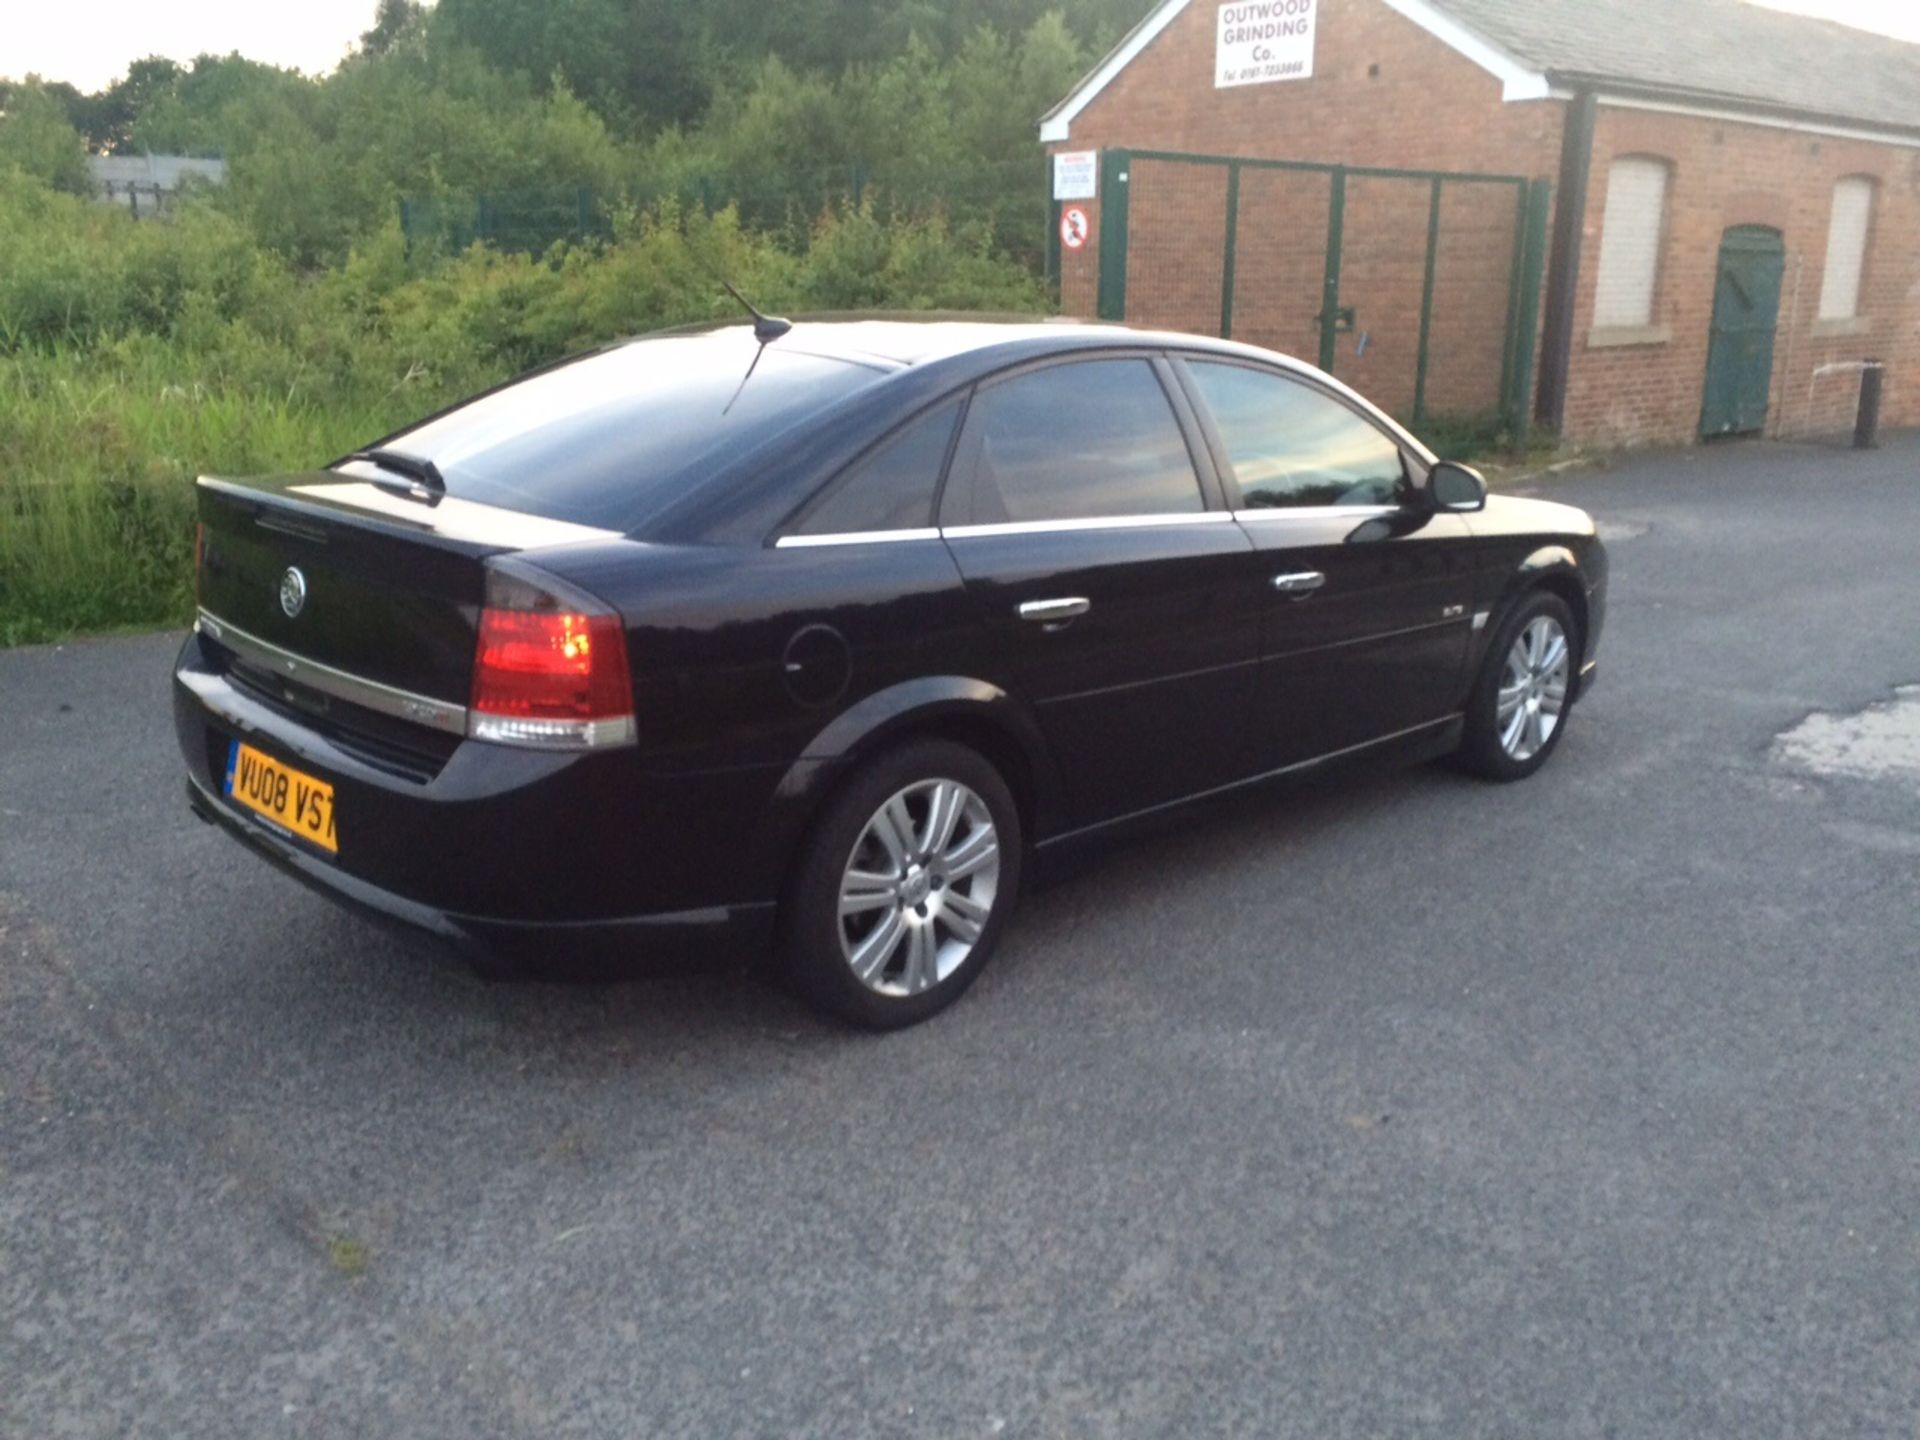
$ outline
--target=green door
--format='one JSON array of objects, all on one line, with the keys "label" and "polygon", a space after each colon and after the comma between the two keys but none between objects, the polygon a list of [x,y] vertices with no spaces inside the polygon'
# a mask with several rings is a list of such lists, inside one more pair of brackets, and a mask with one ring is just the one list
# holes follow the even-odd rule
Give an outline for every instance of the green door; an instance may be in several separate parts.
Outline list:
[{"label": "green door", "polygon": [[1740,226],[1726,230],[1720,251],[1701,424],[1704,438],[1761,432],[1767,415],[1785,248],[1779,231],[1762,226]]}]

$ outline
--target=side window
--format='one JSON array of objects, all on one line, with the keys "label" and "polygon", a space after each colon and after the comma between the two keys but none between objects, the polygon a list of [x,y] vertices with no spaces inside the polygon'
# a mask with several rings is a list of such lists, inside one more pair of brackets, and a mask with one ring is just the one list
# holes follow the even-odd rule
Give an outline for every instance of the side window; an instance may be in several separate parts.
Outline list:
[{"label": "side window", "polygon": [[1400,448],[1392,437],[1336,399],[1288,377],[1237,365],[1188,361],[1189,369],[1222,437],[1246,508],[1391,505],[1404,499],[1408,482]]},{"label": "side window", "polygon": [[853,467],[791,532],[800,535],[825,535],[922,528],[931,525],[934,496],[961,404],[957,398],[911,422]]},{"label": "side window", "polygon": [[1061,363],[979,389],[972,404],[960,454],[972,458],[971,484],[950,487],[942,521],[949,524],[982,524],[1199,512],[1205,508],[1196,472],[1170,402],[1149,362],[1141,358]]}]

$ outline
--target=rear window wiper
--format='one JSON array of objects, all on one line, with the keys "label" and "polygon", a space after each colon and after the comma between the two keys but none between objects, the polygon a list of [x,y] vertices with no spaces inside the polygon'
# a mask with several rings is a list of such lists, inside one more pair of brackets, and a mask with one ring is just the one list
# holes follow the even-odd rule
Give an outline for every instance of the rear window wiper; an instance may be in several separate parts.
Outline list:
[{"label": "rear window wiper", "polygon": [[410,494],[416,489],[428,491],[435,501],[446,495],[446,480],[432,460],[384,448],[373,448],[352,452],[339,463],[362,461],[406,477],[410,482],[404,491]]}]

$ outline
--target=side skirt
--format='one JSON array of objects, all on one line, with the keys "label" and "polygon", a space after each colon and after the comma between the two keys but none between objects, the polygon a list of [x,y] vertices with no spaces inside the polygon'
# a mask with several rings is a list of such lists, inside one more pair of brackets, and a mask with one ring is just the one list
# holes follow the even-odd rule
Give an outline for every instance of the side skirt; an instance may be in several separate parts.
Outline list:
[{"label": "side skirt", "polygon": [[1208,805],[1226,801],[1267,788],[1281,789],[1350,767],[1400,768],[1415,765],[1453,753],[1460,746],[1465,722],[1464,714],[1455,714],[1357,745],[1318,756],[1174,801],[1039,840],[1032,850],[1045,875],[1072,857],[1177,820]]}]

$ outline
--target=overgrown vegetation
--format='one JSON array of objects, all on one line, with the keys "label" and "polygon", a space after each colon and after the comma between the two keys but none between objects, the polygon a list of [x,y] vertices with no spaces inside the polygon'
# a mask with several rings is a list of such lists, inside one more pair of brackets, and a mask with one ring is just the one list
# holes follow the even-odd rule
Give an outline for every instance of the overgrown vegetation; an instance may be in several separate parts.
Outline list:
[{"label": "overgrown vegetation", "polygon": [[[386,0],[356,55],[320,80],[233,56],[141,60],[109,91],[85,96],[66,86],[0,82],[6,131],[61,114],[94,150],[223,155],[230,181],[210,202],[241,220],[264,245],[300,265],[340,264],[357,241],[393,218],[401,198],[453,204],[483,193],[586,190],[643,205],[668,195],[769,203],[786,197],[810,212],[855,174],[879,196],[939,197],[955,223],[997,219],[1001,246],[1041,244],[1044,191],[1033,123],[1144,8],[1146,0],[700,0],[444,0],[428,11],[406,0]],[[25,169],[52,182],[56,159],[70,169],[78,154],[68,133],[69,154],[20,159]]]},{"label": "overgrown vegetation", "polygon": [[190,606],[191,482],[196,473],[251,473],[313,466],[502,377],[614,336],[736,313],[713,279],[722,274],[769,306],[794,312],[879,307],[1039,311],[1045,290],[1029,270],[994,256],[983,238],[937,216],[881,222],[866,208],[823,213],[798,252],[743,228],[730,208],[713,215],[665,208],[626,219],[612,242],[533,257],[476,249],[422,271],[409,266],[395,224],[366,237],[340,266],[305,275],[257,243],[232,216],[191,206],[169,224],[139,223],[16,174],[0,177],[0,643],[21,643],[116,626],[180,621]]},{"label": "overgrown vegetation", "polygon": [[[359,52],[330,75],[314,79],[234,57],[141,61],[112,89],[90,97],[59,85],[0,81],[0,645],[182,619],[189,613],[193,475],[311,467],[462,395],[553,357],[627,333],[733,313],[715,278],[723,275],[765,306],[791,312],[879,307],[1041,311],[1047,299],[1034,264],[1043,191],[1031,124],[1139,8],[1137,0],[1065,0],[1062,14],[1027,0],[935,5],[922,0],[717,0],[695,7],[668,0],[445,0],[434,10],[387,0]],[[612,203],[605,237],[529,253],[408,251],[396,219],[401,197],[447,198],[533,187],[586,186]],[[85,200],[87,148],[224,154],[230,183],[190,198],[163,224]],[[860,201],[807,178],[852,172],[866,181]]]},{"label": "overgrown vegetation", "polygon": [[[1032,124],[1146,8],[1146,0],[704,0],[382,0],[375,25],[335,71],[315,78],[232,56],[143,60],[98,95],[28,79],[0,80],[0,645],[185,618],[190,610],[192,476],[312,467],[456,398],[546,360],[623,334],[731,313],[719,276],[772,309],[1044,309],[1045,182]],[[162,224],[86,200],[88,150],[223,155],[228,183],[193,194]],[[592,195],[590,239],[470,249],[457,225],[408,246],[399,213],[469,214],[480,195]],[[1486,426],[1435,427],[1445,453],[1471,454],[1497,441]]]}]

